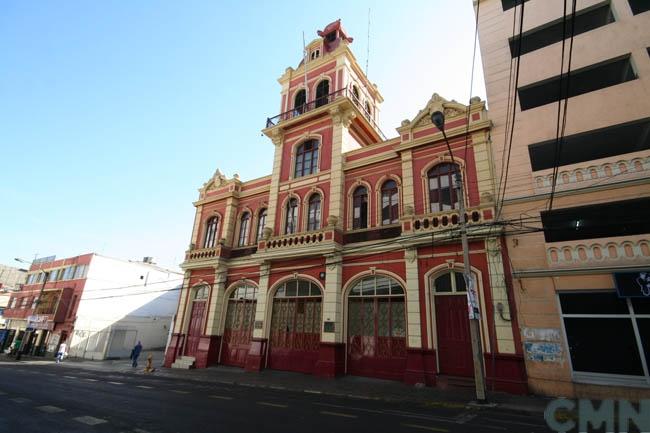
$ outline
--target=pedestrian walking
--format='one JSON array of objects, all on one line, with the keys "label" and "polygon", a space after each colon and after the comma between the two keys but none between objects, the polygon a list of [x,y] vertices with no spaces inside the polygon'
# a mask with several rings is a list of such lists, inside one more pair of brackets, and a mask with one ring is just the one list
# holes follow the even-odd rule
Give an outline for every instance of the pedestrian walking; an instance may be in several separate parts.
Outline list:
[{"label": "pedestrian walking", "polygon": [[61,362],[66,355],[67,357],[67,344],[64,342],[60,344],[59,349],[56,356],[56,362],[57,364]]},{"label": "pedestrian walking", "polygon": [[140,354],[142,350],[142,346],[140,341],[138,341],[138,342],[134,347],[132,350],[130,358],[133,362],[132,363],[132,367],[137,367],[137,361]]}]

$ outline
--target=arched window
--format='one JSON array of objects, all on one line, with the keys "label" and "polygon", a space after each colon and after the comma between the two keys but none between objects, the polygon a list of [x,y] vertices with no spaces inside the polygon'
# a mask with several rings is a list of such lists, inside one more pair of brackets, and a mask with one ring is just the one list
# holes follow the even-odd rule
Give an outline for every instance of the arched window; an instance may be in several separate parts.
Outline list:
[{"label": "arched window", "polygon": [[368,224],[367,217],[368,219],[368,194],[367,189],[363,186],[359,186],[354,190],[353,197],[353,229],[360,229],[367,228]]},{"label": "arched window", "polygon": [[368,119],[371,119],[372,117],[372,111],[370,103],[367,100],[365,103],[365,114]]},{"label": "arched window", "polygon": [[360,104],[360,97],[358,87],[355,85],[354,86],[353,84],[352,89],[353,100],[357,105]]},{"label": "arched window", "polygon": [[328,103],[329,87],[329,80],[322,80],[317,86],[316,90],[316,94],[315,107],[317,108],[324,105]]},{"label": "arched window", "polygon": [[305,142],[298,146],[296,153],[295,166],[295,178],[313,174],[318,171],[318,156],[319,144],[317,140],[313,139]]},{"label": "arched window", "polygon": [[282,284],[275,292],[274,298],[283,298],[306,297],[318,297],[322,296],[321,289],[314,283],[305,279],[293,279]]},{"label": "arched window", "polygon": [[449,163],[445,163],[434,166],[427,172],[429,192],[430,206],[430,212],[437,212],[455,209],[458,207],[458,197],[454,187],[454,174],[458,168],[456,165]]},{"label": "arched window", "polygon": [[458,271],[453,270],[438,276],[433,279],[432,284],[433,291],[438,294],[441,293],[466,293],[466,285],[464,275]]},{"label": "arched window", "polygon": [[298,202],[296,198],[291,198],[287,203],[286,209],[285,230],[285,234],[292,234],[297,231],[298,211]]},{"label": "arched window", "polygon": [[219,220],[217,216],[212,216],[214,217],[209,218],[206,224],[204,241],[203,248],[212,248],[216,245],[216,240],[218,225]]},{"label": "arched window", "polygon": [[250,284],[243,283],[236,288],[231,291],[229,298],[231,300],[256,300],[257,296],[258,288]]},{"label": "arched window", "polygon": [[385,181],[381,189],[382,225],[398,223],[399,219],[399,199],[397,183],[393,179]]},{"label": "arched window", "polygon": [[301,89],[296,92],[294,99],[294,110],[296,115],[304,113],[305,109],[306,99],[306,93],[305,89]]},{"label": "arched window", "polygon": [[319,194],[315,193],[310,197],[308,207],[308,226],[307,230],[316,230],[320,229],[321,223],[321,198]]},{"label": "arched window", "polygon": [[249,238],[250,212],[244,212],[241,217],[239,235],[239,239],[238,246],[244,246],[248,244]]},{"label": "arched window", "polygon": [[258,242],[262,238],[267,214],[267,209],[263,209],[259,211],[258,221],[256,238],[256,242]]},{"label": "arched window", "polygon": [[204,300],[208,298],[209,291],[209,287],[207,285],[203,284],[195,288],[194,300]]}]

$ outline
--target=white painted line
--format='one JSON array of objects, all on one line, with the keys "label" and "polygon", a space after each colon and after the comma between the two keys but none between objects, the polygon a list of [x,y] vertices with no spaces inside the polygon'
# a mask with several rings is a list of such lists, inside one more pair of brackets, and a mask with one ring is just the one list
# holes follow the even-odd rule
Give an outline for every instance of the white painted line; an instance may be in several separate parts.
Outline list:
[{"label": "white painted line", "polygon": [[536,424],[517,421],[513,421],[504,419],[499,419],[486,417],[481,419],[481,420],[485,420],[507,424],[521,425],[526,426],[537,427],[541,427],[544,425],[542,424]]},{"label": "white painted line", "polygon": [[125,383],[119,382],[110,381],[106,382],[108,383],[116,385],[122,385]]},{"label": "white painted line", "polygon": [[46,375],[51,376],[58,376],[56,374],[52,373],[45,373]]},{"label": "white painted line", "polygon": [[213,395],[209,395],[209,398],[225,400],[231,400],[234,398],[226,396]]},{"label": "white painted line", "polygon": [[278,390],[286,390],[286,387],[278,386],[269,386],[269,389]]},{"label": "white painted line", "polygon": [[472,420],[472,419],[476,418],[477,414],[469,413],[464,413],[466,414],[462,414],[456,418],[456,423],[461,424],[463,424],[467,422]]},{"label": "white painted line", "polygon": [[350,418],[357,418],[357,416],[355,415],[348,414],[337,412],[324,411],[320,411],[321,414],[326,415],[341,417]]},{"label": "white painted line", "polygon": [[172,390],[170,391],[175,393],[182,394],[187,394],[191,393],[189,391],[181,390]]},{"label": "white painted line", "polygon": [[95,382],[99,381],[97,379],[89,378],[85,378],[84,380],[91,382]]},{"label": "white painted line", "polygon": [[26,403],[31,401],[30,399],[21,397],[17,397],[8,399],[16,403]]},{"label": "white painted line", "polygon": [[40,406],[36,408],[47,413],[57,413],[65,411],[66,410],[55,406],[46,405],[44,406]]},{"label": "white painted line", "polygon": [[362,408],[346,406],[332,404],[316,402],[315,405],[338,408],[342,409],[359,411],[371,413],[379,413],[377,414],[386,413],[384,412],[385,411]]},{"label": "white painted line", "polygon": [[287,408],[288,406],[289,405],[280,404],[265,402],[257,402],[258,405],[281,408]]},{"label": "white painted line", "polygon": [[89,425],[95,425],[104,423],[108,422],[106,420],[97,418],[90,416],[80,416],[82,417],[77,417],[73,418],[73,420]]},{"label": "white painted line", "polygon": [[403,426],[418,429],[440,432],[449,432],[449,430],[448,429],[433,427],[420,425],[412,424],[408,424],[402,423]]},{"label": "white painted line", "polygon": [[322,394],[322,391],[312,390],[308,390],[307,389],[303,390],[304,393],[313,394]]},{"label": "white painted line", "polygon": [[3,391],[0,391],[0,395],[6,395],[7,393]]},{"label": "white painted line", "polygon": [[144,385],[137,385],[136,387],[143,389],[153,389],[153,387]]},{"label": "white painted line", "polygon": [[69,376],[65,375],[62,377],[69,379],[77,379],[77,377],[73,376]]},{"label": "white painted line", "polygon": [[136,428],[132,430],[135,433],[151,433],[146,430],[140,429],[141,428]]}]

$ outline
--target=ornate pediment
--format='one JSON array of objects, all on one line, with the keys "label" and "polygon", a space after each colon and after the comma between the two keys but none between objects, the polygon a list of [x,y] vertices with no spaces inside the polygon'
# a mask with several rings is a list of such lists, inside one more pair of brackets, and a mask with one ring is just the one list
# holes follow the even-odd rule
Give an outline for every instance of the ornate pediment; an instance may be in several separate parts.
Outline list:
[{"label": "ornate pediment", "polygon": [[447,120],[458,116],[462,116],[466,115],[468,107],[454,100],[449,101],[442,97],[438,94],[434,93],[424,108],[420,110],[413,120],[406,120],[402,121],[400,130],[405,129],[412,129],[432,124],[430,116],[436,111],[441,111],[444,113]]},{"label": "ornate pediment", "polygon": [[206,182],[203,185],[199,190],[201,198],[207,193],[215,190],[226,185],[229,181],[225,175],[217,168],[215,172],[211,178]]}]

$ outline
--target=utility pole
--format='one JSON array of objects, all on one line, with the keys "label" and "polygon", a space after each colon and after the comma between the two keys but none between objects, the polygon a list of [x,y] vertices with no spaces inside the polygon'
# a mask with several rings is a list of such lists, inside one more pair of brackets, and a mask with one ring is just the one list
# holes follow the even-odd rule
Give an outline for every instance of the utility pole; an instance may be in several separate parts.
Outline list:
[{"label": "utility pole", "polygon": [[480,335],[480,312],[477,291],[471,273],[471,267],[467,229],[466,212],[464,198],[464,194],[462,174],[459,170],[455,160],[444,129],[444,114],[440,111],[436,111],[430,116],[433,123],[442,133],[456,171],[454,177],[456,194],[459,205],[459,221],[463,254],[464,269],[463,274],[466,286],[469,319],[475,381],[476,395],[478,402],[484,402],[487,400],[484,374],[483,357],[483,353]]}]

